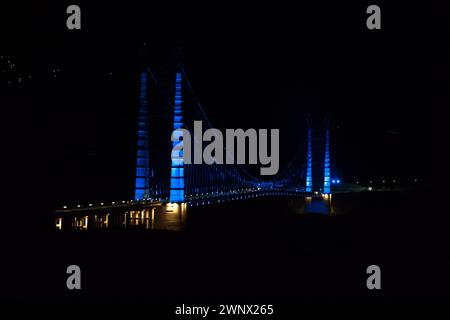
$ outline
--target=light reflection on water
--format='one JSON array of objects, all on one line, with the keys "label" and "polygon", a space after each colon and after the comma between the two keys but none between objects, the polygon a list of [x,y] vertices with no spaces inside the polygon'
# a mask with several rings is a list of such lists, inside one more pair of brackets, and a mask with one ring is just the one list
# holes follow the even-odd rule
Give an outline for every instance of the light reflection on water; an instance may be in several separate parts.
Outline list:
[{"label": "light reflection on water", "polygon": [[303,213],[314,214],[333,215],[336,213],[332,204],[332,195],[330,194],[326,194],[321,197],[316,197],[314,198],[310,197],[306,197],[305,199],[305,203],[302,214]]}]

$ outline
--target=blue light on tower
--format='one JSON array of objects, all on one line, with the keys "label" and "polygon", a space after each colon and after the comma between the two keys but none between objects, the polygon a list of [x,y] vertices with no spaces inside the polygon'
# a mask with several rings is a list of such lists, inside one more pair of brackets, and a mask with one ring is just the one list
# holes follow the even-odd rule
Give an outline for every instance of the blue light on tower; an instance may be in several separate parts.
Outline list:
[{"label": "blue light on tower", "polygon": [[312,136],[311,127],[309,124],[308,128],[308,132],[307,159],[306,181],[306,192],[312,192]]},{"label": "blue light on tower", "polygon": [[142,200],[150,197],[150,191],[149,178],[150,174],[149,165],[149,121],[148,112],[147,89],[147,72],[142,72],[140,79],[140,90],[138,124],[137,155],[136,166],[135,195],[135,200]]},{"label": "blue light on tower", "polygon": [[329,128],[328,124],[326,128],[325,139],[325,147],[324,168],[324,176],[323,193],[325,194],[329,194],[331,193],[330,180],[330,162],[329,141]]},{"label": "blue light on tower", "polygon": [[[184,191],[184,160],[181,158],[171,158],[171,167],[170,190],[169,201],[173,203],[176,202],[184,202],[185,198]],[[180,72],[176,73],[175,93],[174,108],[173,129],[175,130],[181,128],[183,124],[182,121],[183,118],[182,113],[182,76]],[[177,141],[173,141],[173,147],[180,142]]]}]

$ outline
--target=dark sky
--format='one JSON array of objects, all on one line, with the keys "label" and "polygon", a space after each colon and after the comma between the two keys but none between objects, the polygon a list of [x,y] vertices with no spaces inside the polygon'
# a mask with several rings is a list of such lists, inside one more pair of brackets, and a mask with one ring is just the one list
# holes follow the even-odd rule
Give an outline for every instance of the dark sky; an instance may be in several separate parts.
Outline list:
[{"label": "dark sky", "polygon": [[[448,103],[448,23],[440,6],[429,4],[421,6],[382,4],[382,30],[370,31],[365,27],[365,9],[369,3],[332,5],[323,3],[312,6],[302,4],[244,6],[227,2],[196,6],[172,2],[166,5],[133,5],[127,4],[94,5],[82,2],[82,31],[68,31],[65,27],[65,8],[69,3],[24,5],[2,11],[1,30],[3,45],[0,53],[16,61],[14,69],[2,73],[1,84],[5,117],[9,169],[18,166],[21,179],[12,176],[11,195],[25,194],[22,185],[54,198],[54,202],[132,197],[134,137],[138,98],[139,50],[145,44],[152,65],[156,70],[169,60],[172,48],[183,47],[185,68],[200,100],[214,125],[220,128],[280,128],[282,144],[282,163],[287,163],[305,137],[305,115],[312,112],[315,122],[320,123],[326,113],[332,116],[333,163],[346,180],[387,178],[408,179],[438,175],[444,159],[438,156],[446,136],[444,111]],[[16,81],[30,75],[32,79]]]}]

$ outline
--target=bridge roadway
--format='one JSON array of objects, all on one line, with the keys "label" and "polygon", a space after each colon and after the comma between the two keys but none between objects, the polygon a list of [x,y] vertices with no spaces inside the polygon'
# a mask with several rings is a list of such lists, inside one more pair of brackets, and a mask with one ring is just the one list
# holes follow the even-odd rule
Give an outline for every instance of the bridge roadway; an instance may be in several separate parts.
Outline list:
[{"label": "bridge roadway", "polygon": [[[308,193],[298,189],[297,190],[271,189],[240,189],[230,192],[219,192],[199,193],[186,196],[186,202],[188,206],[199,206],[208,205],[240,200],[271,196],[284,196],[307,197],[321,197],[321,195],[317,193]],[[54,211],[58,215],[84,213],[87,211],[102,211],[114,209],[132,209],[147,208],[163,206],[169,203],[168,198],[160,199],[132,200],[95,203],[97,204],[91,203],[87,205],[64,206]]]}]

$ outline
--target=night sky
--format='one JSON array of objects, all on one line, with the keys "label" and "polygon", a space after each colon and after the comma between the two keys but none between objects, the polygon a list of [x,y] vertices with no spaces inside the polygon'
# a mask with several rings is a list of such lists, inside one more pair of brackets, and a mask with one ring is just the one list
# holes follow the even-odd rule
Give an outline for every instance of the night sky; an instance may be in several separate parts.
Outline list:
[{"label": "night sky", "polygon": [[346,181],[383,179],[438,181],[444,159],[437,156],[444,145],[448,82],[447,20],[438,6],[382,5],[382,30],[368,31],[365,25],[367,4],[248,6],[224,3],[201,6],[168,4],[164,5],[95,5],[82,3],[82,31],[68,31],[65,26],[67,3],[39,4],[2,9],[1,16],[1,90],[8,170],[11,174],[7,196],[19,199],[23,197],[47,199],[56,206],[67,201],[132,198],[139,67],[142,60],[140,52],[143,47],[149,52],[148,61],[155,70],[168,63],[173,47],[183,47],[185,68],[197,94],[214,126],[218,128],[279,128],[281,137],[281,164],[287,164],[305,139],[305,116],[312,113],[315,123],[321,123],[325,113],[332,117],[332,163]]}]

